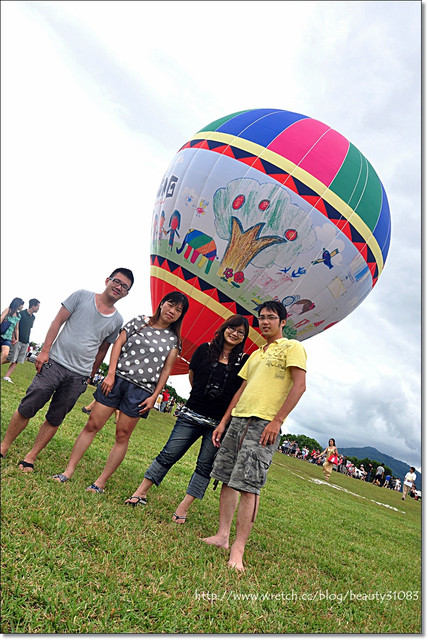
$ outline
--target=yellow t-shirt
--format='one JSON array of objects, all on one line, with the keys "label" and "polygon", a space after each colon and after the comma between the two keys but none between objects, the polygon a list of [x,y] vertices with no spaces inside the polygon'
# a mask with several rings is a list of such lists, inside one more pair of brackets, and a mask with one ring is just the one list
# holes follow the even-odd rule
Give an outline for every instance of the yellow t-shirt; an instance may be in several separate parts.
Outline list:
[{"label": "yellow t-shirt", "polygon": [[274,418],[285,401],[293,383],[289,367],[297,367],[306,371],[306,351],[298,340],[290,340],[286,338],[281,338],[270,344],[265,353],[262,347],[251,355],[240,371],[238,375],[248,382],[236,406],[232,411],[232,415],[238,417],[258,417],[269,421]]}]

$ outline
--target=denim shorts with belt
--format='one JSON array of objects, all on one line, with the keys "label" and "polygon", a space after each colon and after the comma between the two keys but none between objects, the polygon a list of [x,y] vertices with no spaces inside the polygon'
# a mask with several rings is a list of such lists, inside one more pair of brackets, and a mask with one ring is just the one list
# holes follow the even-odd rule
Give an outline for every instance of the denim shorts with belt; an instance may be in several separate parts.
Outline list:
[{"label": "denim shorts with belt", "polygon": [[202,499],[210,481],[210,475],[217,449],[212,442],[212,434],[219,421],[198,414],[187,408],[183,407],[176,421],[175,425],[165,446],[146,471],[144,477],[150,480],[158,487],[171,467],[185,454],[195,441],[202,437],[202,439],[195,470],[190,480],[186,493],[198,499]]}]

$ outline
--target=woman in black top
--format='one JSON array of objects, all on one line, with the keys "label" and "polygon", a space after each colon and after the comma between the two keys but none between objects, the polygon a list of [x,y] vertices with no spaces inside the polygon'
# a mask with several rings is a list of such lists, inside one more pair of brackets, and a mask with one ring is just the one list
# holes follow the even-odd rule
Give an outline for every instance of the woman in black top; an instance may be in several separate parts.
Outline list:
[{"label": "woman in black top", "polygon": [[169,470],[201,436],[202,440],[195,470],[190,480],[185,497],[174,514],[173,521],[181,524],[185,522],[187,511],[195,498],[202,499],[210,481],[210,474],[217,449],[212,445],[212,433],[226,411],[234,395],[242,383],[242,379],[238,377],[238,373],[248,356],[244,354],[244,348],[249,329],[248,319],[240,315],[233,315],[224,322],[216,332],[212,342],[200,345],[193,354],[189,367],[189,377],[192,387],[189,399],[181,410],[169,439],[163,449],[146,471],[143,481],[133,495],[126,502],[129,506],[145,505],[147,501],[147,492],[154,483],[158,486]]}]

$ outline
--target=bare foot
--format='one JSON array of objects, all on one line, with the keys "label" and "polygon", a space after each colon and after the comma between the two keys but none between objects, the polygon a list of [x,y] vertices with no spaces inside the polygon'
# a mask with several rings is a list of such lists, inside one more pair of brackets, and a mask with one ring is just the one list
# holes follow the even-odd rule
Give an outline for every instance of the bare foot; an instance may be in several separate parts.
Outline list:
[{"label": "bare foot", "polygon": [[237,570],[237,571],[244,572],[245,570],[243,563],[243,550],[240,550],[233,547],[236,545],[232,545],[228,563],[228,566]]},{"label": "bare foot", "polygon": [[206,544],[215,546],[219,548],[223,548],[227,549],[229,548],[228,539],[224,537],[217,535],[214,536],[206,538],[202,538],[200,539],[206,543]]},{"label": "bare foot", "polygon": [[245,569],[242,563],[236,563],[229,560],[228,563],[228,567],[233,568],[237,571],[241,572],[245,572]]}]

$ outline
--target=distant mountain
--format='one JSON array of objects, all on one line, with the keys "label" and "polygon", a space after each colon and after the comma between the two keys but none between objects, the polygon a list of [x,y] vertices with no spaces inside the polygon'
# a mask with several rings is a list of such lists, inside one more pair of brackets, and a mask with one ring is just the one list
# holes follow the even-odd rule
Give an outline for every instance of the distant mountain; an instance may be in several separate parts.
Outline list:
[{"label": "distant mountain", "polygon": [[[339,448],[339,452],[347,456],[347,457],[354,456],[359,459],[369,458],[371,460],[375,460],[381,463],[383,462],[391,469],[393,476],[400,478],[402,482],[404,477],[409,470],[409,465],[406,463],[398,460],[386,454],[380,452],[376,449],[368,446],[369,447],[361,447]],[[416,480],[415,484],[418,490],[420,490],[422,486],[422,480],[421,475],[416,469]]]}]

